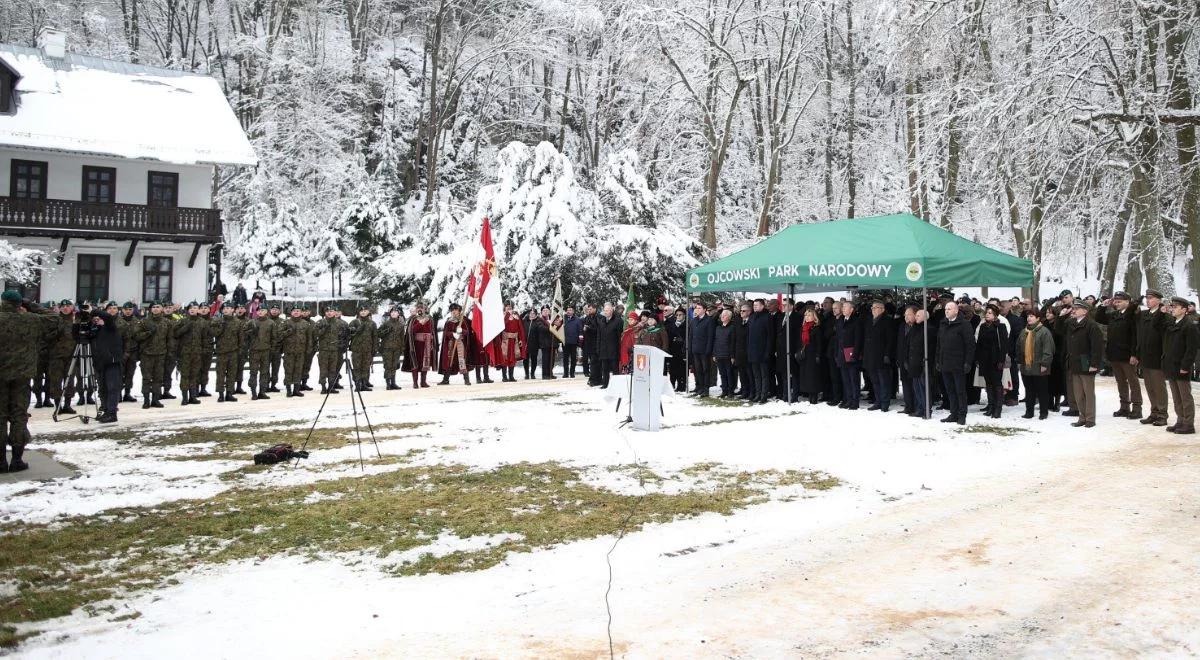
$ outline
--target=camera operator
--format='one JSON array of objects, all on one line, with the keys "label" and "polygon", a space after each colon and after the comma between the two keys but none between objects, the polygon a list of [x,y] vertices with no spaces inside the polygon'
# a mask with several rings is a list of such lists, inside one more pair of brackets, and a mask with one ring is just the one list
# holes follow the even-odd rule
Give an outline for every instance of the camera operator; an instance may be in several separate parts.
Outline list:
[{"label": "camera operator", "polygon": [[117,423],[117,412],[122,386],[122,370],[124,355],[124,342],[117,321],[118,307],[116,303],[109,301],[103,311],[97,310],[90,315],[92,357],[100,391],[102,414],[97,420],[101,424]]}]

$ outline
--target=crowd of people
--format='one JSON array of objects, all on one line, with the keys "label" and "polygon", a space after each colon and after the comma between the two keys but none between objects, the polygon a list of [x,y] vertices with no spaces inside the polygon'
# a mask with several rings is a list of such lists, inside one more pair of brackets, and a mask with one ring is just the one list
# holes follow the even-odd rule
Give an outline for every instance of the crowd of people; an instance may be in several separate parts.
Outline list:
[{"label": "crowd of people", "polygon": [[[562,377],[575,378],[580,371],[591,386],[607,387],[610,375],[629,371],[633,345],[654,345],[670,354],[665,369],[676,391],[764,403],[773,399],[888,412],[896,401],[900,413],[928,418],[936,408],[947,412],[942,422],[965,424],[969,406],[982,404],[983,415],[997,419],[1025,393],[1025,418],[1046,418],[1053,410],[1078,419],[1074,426],[1095,426],[1095,376],[1103,371],[1116,377],[1121,407],[1112,414],[1186,434],[1195,433],[1191,386],[1200,338],[1193,304],[1149,290],[1139,302],[1121,291],[1101,301],[1077,300],[1069,290],[1039,306],[1021,299],[979,301],[943,295],[924,300],[861,294],[854,299],[797,302],[781,298],[675,306],[662,299],[646,310],[627,310],[616,304],[569,306],[555,314],[549,305],[519,313],[505,304],[503,331],[484,346],[457,303],[442,320],[429,316],[427,303],[389,307],[377,323],[373,306],[363,305],[349,321],[335,307],[326,308],[317,319],[305,305],[285,309],[259,292],[248,299],[240,285],[230,301],[219,295],[213,302],[83,305],[79,310],[70,299],[40,306],[6,290],[0,308],[0,339],[8,349],[0,360],[0,438],[14,447],[13,460],[0,469],[21,469],[30,397],[35,408],[53,408],[56,416],[77,414],[72,405],[97,404],[99,423],[116,423],[119,403],[134,403],[135,373],[140,373],[141,407],[161,408],[168,399],[192,406],[215,393],[218,402],[236,402],[239,395],[262,400],[282,390],[289,397],[304,397],[314,373],[321,393],[339,392],[347,381],[354,389],[372,391],[372,365],[380,358],[385,389],[400,390],[399,371],[410,375],[412,388],[429,388],[428,373],[436,372],[443,386],[459,375],[465,384],[492,383],[493,367],[505,383],[515,381],[519,363],[525,378],[553,379],[560,359]],[[1176,423],[1168,425],[1168,398],[1174,402]],[[92,376],[100,399],[93,399]]]}]

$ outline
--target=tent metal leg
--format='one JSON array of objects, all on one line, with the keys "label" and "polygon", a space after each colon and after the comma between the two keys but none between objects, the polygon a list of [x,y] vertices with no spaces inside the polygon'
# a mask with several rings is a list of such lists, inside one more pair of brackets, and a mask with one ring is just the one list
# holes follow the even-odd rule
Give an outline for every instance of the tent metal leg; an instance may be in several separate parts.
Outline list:
[{"label": "tent metal leg", "polygon": [[926,311],[926,316],[923,326],[923,352],[924,356],[923,365],[924,372],[925,408],[922,412],[922,416],[926,419],[930,419],[932,408],[930,398],[931,389],[930,384],[929,362],[930,358],[928,351],[929,346],[928,337],[930,318],[928,310],[928,303],[927,288],[922,287],[922,309]]},{"label": "tent metal leg", "polygon": [[787,384],[785,388],[787,402],[791,405],[794,399],[792,391],[792,367],[791,332],[790,324],[795,321],[789,317],[794,314],[794,284],[789,284],[789,298],[792,302],[793,306],[793,310],[784,317],[788,325],[785,329],[786,355],[786,380]]}]

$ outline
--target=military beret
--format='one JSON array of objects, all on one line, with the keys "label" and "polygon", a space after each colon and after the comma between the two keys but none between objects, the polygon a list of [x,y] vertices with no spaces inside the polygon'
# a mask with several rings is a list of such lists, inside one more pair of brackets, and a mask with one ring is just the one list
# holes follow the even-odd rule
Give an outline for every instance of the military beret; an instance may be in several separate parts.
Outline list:
[{"label": "military beret", "polygon": [[1087,303],[1081,300],[1076,300],[1072,305],[1073,308],[1080,309],[1090,310],[1092,308]]},{"label": "military beret", "polygon": [[119,307],[119,306],[115,301],[112,300],[108,301],[103,305],[106,310],[109,307]]},{"label": "military beret", "polygon": [[22,299],[21,294],[15,290],[9,289],[0,294],[0,299],[6,302],[19,303]]},{"label": "military beret", "polygon": [[279,302],[275,302],[270,304],[270,309],[279,309],[281,308]]},{"label": "military beret", "polygon": [[1113,294],[1114,299],[1126,300],[1127,301],[1131,300],[1131,296],[1127,293],[1123,291],[1119,291]]},{"label": "military beret", "polygon": [[59,302],[60,307],[61,306],[74,305],[74,303],[69,299],[64,299]]},{"label": "military beret", "polygon": [[125,309],[135,309],[136,305],[131,301],[127,301],[121,306]]},{"label": "military beret", "polygon": [[1185,307],[1189,306],[1190,302],[1185,298],[1179,296],[1175,296],[1171,298],[1171,303],[1178,306]]},{"label": "military beret", "polygon": [[1161,300],[1165,297],[1160,291],[1153,289],[1147,289],[1145,293],[1146,297],[1153,297]]},{"label": "military beret", "polygon": [[1072,291],[1070,290],[1065,289],[1060,292],[1060,293],[1058,297],[1061,298],[1070,295],[1074,295]]},{"label": "military beret", "polygon": [[231,302],[227,301],[222,304],[222,308],[233,308],[234,306],[235,305]]},{"label": "military beret", "polygon": [[197,302],[196,301],[192,301],[187,304],[188,309],[189,308],[193,307],[197,307],[199,306]]}]

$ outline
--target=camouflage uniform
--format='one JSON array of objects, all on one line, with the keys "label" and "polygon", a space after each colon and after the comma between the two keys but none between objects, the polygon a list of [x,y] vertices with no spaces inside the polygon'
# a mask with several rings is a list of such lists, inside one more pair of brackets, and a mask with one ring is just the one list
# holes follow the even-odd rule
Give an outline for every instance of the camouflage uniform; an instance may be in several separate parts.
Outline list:
[{"label": "camouflage uniform", "polygon": [[30,389],[30,381],[36,376],[38,365],[38,346],[60,329],[56,318],[47,312],[20,312],[16,303],[9,300],[0,303],[0,344],[5,348],[0,353],[0,471],[7,472],[10,466],[5,456],[5,444],[12,447],[12,466],[16,471],[27,467],[21,459],[29,437],[27,424]]},{"label": "camouflage uniform", "polygon": [[260,317],[246,324],[244,335],[249,351],[249,387],[254,399],[270,398],[265,395],[269,382],[270,357],[272,348],[278,344],[277,336],[279,332],[278,324],[268,317]]},{"label": "camouflage uniform", "polygon": [[[50,345],[53,340],[50,336],[42,336],[37,345],[37,354],[38,354],[36,371],[33,381],[33,390],[36,400],[35,408],[53,407],[49,376],[50,364]],[[47,314],[52,321],[56,318],[53,314]],[[50,335],[49,330],[45,335]]]},{"label": "camouflage uniform", "polygon": [[[317,352],[317,343],[316,339],[317,331],[317,322],[312,319],[311,316],[304,316],[303,320],[308,333],[309,343],[306,353],[303,359],[302,372],[302,384],[301,389],[306,390],[312,389],[309,385],[309,380],[313,362]],[[307,309],[304,314],[308,314]]]},{"label": "camouflage uniform", "polygon": [[180,376],[180,386],[183,397],[182,405],[199,403],[196,399],[198,394],[201,364],[206,349],[205,345],[209,338],[208,319],[198,315],[188,315],[175,326],[173,333],[177,341],[178,365]]},{"label": "camouflage uniform", "polygon": [[290,396],[302,396],[301,387],[304,372],[303,363],[309,351],[312,339],[311,334],[310,324],[299,316],[294,316],[288,320],[285,326],[286,335],[283,341],[284,367],[285,373],[285,388]]},{"label": "camouflage uniform", "polygon": [[350,344],[351,358],[351,367],[355,385],[359,389],[370,389],[370,374],[377,343],[377,327],[375,323],[370,317],[357,316],[349,325],[351,336]]},{"label": "camouflage uniform", "polygon": [[49,366],[46,385],[52,399],[61,404],[63,408],[69,408],[72,397],[76,390],[77,377],[65,383],[76,344],[72,335],[73,315],[59,313],[55,319],[56,323],[49,338]]},{"label": "camouflage uniform", "polygon": [[236,401],[234,395],[240,366],[239,361],[244,343],[243,338],[243,330],[244,322],[236,316],[226,315],[212,321],[212,333],[215,339],[216,367],[215,385],[218,395],[218,401]]},{"label": "camouflage uniform", "polygon": [[284,337],[283,332],[286,326],[286,318],[281,314],[277,316],[267,316],[275,324],[277,329],[275,342],[271,347],[269,352],[270,380],[270,386],[264,391],[271,392],[279,392],[278,384],[282,360],[282,346]]},{"label": "camouflage uniform", "polygon": [[245,337],[245,328],[252,323],[254,320],[244,313],[235,317],[240,321],[241,329],[241,338],[237,355],[236,385],[235,394],[246,394],[242,386],[245,381],[245,375],[246,369],[249,359],[249,347]]},{"label": "camouflage uniform", "polygon": [[388,390],[401,389],[395,382],[395,375],[400,366],[407,344],[406,325],[404,317],[391,318],[390,317],[381,325],[378,332],[380,339],[380,353],[382,357],[384,375]]},{"label": "camouflage uniform", "polygon": [[149,313],[139,321],[134,336],[140,347],[140,353],[142,384],[143,408],[161,407],[160,398],[163,388],[162,378],[165,372],[165,362],[171,340],[170,334],[174,325],[165,315]]},{"label": "camouflage uniform", "polygon": [[339,336],[342,323],[335,317],[325,317],[316,323],[315,336],[315,343],[318,351],[319,377],[322,393],[326,393],[334,386],[338,372],[340,355]]},{"label": "camouflage uniform", "polygon": [[170,393],[173,372],[175,371],[178,361],[178,343],[174,333],[176,326],[183,320],[178,314],[163,314],[167,324],[167,348],[163,361],[162,392],[161,399],[172,399],[177,398]]},{"label": "camouflage uniform", "polygon": [[124,352],[122,366],[122,382],[124,390],[122,401],[131,402],[135,401],[131,394],[133,386],[133,380],[138,363],[140,348],[136,338],[136,331],[140,322],[133,312],[132,307],[126,307],[127,313],[123,310],[118,319],[118,330],[124,343]]},{"label": "camouflage uniform", "polygon": [[199,365],[197,372],[200,391],[197,395],[204,398],[212,395],[207,389],[215,355],[213,342],[215,338],[213,324],[215,320],[202,312],[199,316],[202,321],[201,326],[204,331],[204,339],[202,343]]}]

